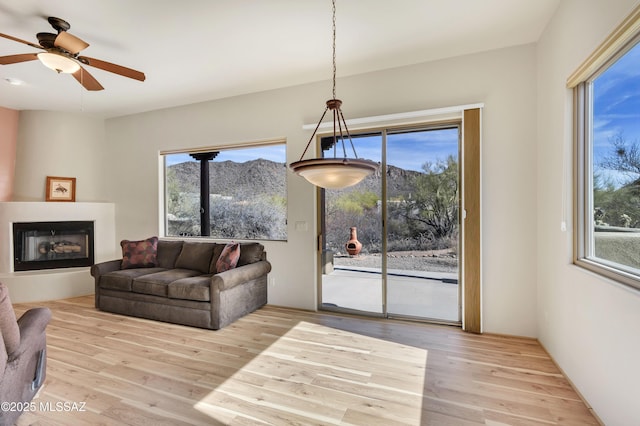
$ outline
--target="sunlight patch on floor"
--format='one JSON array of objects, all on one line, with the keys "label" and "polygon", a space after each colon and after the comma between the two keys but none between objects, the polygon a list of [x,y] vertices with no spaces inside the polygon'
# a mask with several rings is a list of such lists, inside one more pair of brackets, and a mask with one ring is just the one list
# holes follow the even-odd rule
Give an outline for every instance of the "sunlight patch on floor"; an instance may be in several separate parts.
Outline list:
[{"label": "sunlight patch on floor", "polygon": [[224,424],[240,420],[264,424],[281,424],[285,421],[290,422],[330,424],[368,424],[370,419],[387,420],[391,423],[420,425],[427,356],[426,350],[307,322],[300,322],[204,398],[195,404],[195,408]]}]

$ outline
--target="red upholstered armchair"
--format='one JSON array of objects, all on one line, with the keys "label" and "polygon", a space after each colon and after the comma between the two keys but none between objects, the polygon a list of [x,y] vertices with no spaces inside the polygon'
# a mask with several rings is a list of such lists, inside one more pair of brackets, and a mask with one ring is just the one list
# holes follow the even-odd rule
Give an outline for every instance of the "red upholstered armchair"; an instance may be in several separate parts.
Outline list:
[{"label": "red upholstered armchair", "polygon": [[0,409],[0,425],[13,425],[21,413],[17,409],[32,400],[44,381],[46,370],[46,327],[52,317],[49,308],[35,308],[26,312],[17,320],[9,297],[8,289],[0,282],[0,401],[6,410]]}]

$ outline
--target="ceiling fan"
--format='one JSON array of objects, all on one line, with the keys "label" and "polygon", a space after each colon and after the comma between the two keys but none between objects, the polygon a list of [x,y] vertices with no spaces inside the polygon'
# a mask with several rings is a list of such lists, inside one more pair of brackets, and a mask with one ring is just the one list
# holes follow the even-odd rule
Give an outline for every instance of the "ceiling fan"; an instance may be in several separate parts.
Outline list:
[{"label": "ceiling fan", "polygon": [[0,57],[0,65],[7,65],[39,59],[44,65],[60,73],[70,73],[86,89],[92,91],[104,90],[103,86],[81,65],[87,65],[126,77],[141,81],[145,80],[145,74],[136,70],[104,61],[84,56],[79,56],[79,52],[88,47],[89,44],[66,31],[71,27],[69,23],[62,19],[49,16],[48,21],[58,33],[40,33],[36,34],[39,44],[32,43],[12,36],[0,33],[0,37],[6,38],[45,51],[38,53],[29,53],[4,56]]}]

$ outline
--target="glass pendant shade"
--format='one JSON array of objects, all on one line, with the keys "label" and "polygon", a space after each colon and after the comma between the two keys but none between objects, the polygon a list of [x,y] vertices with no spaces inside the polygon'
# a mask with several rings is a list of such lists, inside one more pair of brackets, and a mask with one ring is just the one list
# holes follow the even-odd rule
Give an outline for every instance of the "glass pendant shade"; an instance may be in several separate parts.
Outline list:
[{"label": "glass pendant shade", "polygon": [[39,60],[47,67],[59,73],[74,73],[80,69],[80,65],[75,61],[62,55],[50,52],[43,52],[38,54],[37,55]]},{"label": "glass pendant shade", "polygon": [[364,178],[378,169],[378,164],[370,160],[361,159],[339,158],[319,158],[315,159],[301,160],[290,164],[290,168],[297,174],[301,176],[314,185],[320,187],[328,189],[340,189],[355,185],[363,180]]}]

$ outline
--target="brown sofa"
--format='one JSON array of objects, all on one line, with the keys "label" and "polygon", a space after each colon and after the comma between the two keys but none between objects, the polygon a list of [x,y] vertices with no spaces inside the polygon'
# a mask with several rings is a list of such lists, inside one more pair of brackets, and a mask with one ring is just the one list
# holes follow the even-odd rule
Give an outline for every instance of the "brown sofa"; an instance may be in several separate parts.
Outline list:
[{"label": "brown sofa", "polygon": [[104,311],[208,329],[218,329],[255,310],[267,303],[267,274],[272,270],[262,243],[240,243],[240,254],[236,268],[217,273],[216,264],[226,244],[210,242],[198,242],[174,240],[158,240],[157,245],[157,260],[153,266],[121,269],[122,260],[114,260],[96,264],[91,267],[91,274],[95,279],[95,307]]}]

